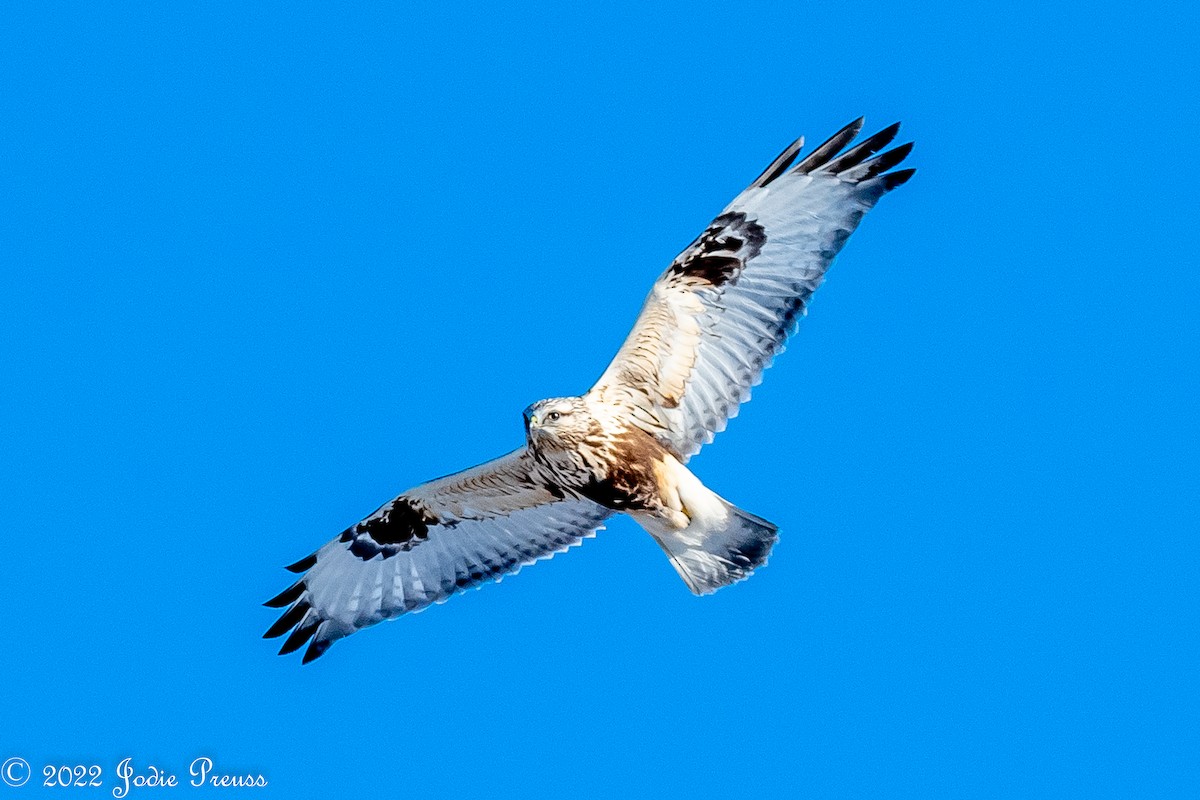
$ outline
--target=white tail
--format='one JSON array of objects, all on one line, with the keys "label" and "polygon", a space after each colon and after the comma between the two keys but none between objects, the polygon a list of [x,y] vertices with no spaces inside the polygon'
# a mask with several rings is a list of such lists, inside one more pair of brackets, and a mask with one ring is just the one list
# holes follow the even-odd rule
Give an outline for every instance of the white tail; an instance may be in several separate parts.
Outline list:
[{"label": "white tail", "polygon": [[632,515],[645,530],[652,535],[668,556],[672,564],[694,594],[704,595],[746,578],[757,568],[764,565],[777,538],[777,526],[733,505],[708,489],[680,464],[676,470],[678,496],[684,511],[690,520],[686,527],[677,528],[660,516],[636,513]]}]

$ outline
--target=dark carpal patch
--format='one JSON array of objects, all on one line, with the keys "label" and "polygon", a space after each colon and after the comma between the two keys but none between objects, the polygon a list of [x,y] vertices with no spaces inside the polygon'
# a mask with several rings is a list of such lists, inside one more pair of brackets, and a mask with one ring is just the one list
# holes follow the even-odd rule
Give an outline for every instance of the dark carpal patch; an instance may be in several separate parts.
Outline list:
[{"label": "dark carpal patch", "polygon": [[429,527],[438,524],[438,519],[419,504],[404,497],[400,497],[379,509],[375,513],[343,532],[339,540],[350,543],[349,551],[363,560],[369,560],[380,554],[386,559],[400,552],[410,550],[428,538]]},{"label": "dark carpal patch", "polygon": [[736,276],[750,260],[759,254],[767,239],[765,229],[754,220],[749,220],[744,212],[730,212],[717,217],[703,233],[687,248],[679,256],[668,270],[670,274],[698,279],[715,286],[722,286]]}]

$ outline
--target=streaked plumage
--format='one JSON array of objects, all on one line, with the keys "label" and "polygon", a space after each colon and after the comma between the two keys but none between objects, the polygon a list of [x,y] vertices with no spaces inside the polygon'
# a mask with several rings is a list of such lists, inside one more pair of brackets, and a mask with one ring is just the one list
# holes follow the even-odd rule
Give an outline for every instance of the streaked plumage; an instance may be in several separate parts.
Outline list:
[{"label": "streaked plumage", "polygon": [[265,636],[287,636],[281,654],[307,646],[305,663],[322,654],[336,640],[377,622],[421,609],[571,547],[594,534],[613,513],[628,513],[657,540],[691,591],[702,595],[744,578],[764,563],[777,536],[775,526],[728,503],[703,485],[685,466],[689,458],[725,427],[789,336],[840,248],[878,198],[911,178],[913,169],[890,171],[910,153],[910,143],[879,154],[896,136],[898,123],[846,150],[861,128],[861,119],[844,128],[793,166],[804,140],[793,143],[680,254],[656,282],[630,335],[596,385],[583,396],[539,401],[525,410],[527,444],[506,456],[405,492],[291,568],[305,575],[266,605],[287,610]]}]

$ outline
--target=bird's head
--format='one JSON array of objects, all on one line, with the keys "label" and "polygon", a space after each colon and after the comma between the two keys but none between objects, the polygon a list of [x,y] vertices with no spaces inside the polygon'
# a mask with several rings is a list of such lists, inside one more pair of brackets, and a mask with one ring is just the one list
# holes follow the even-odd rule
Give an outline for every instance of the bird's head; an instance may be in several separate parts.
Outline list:
[{"label": "bird's head", "polygon": [[577,445],[593,427],[593,421],[583,400],[577,396],[568,398],[552,398],[536,402],[527,407],[524,412],[525,427],[528,443],[532,446],[542,446],[546,445],[567,446]]}]

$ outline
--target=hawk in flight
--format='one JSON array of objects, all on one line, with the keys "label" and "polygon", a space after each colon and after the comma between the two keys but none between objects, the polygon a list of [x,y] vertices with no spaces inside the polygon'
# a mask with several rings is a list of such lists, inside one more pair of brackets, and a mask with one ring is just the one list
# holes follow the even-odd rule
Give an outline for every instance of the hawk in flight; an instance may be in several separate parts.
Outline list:
[{"label": "hawk in flight", "polygon": [[685,464],[724,427],[788,338],[839,250],[865,214],[885,194],[910,179],[913,169],[892,170],[911,152],[911,142],[883,152],[899,131],[897,123],[851,147],[863,124],[859,118],[799,160],[803,139],[788,146],[670,265],[653,286],[630,335],[597,383],[584,395],[538,401],[524,410],[526,444],[501,458],[408,490],[288,569],[303,576],[265,605],[287,609],[264,636],[289,634],[280,652],[287,655],[307,644],[304,664],[320,656],[337,640],[379,622],[421,609],[562,551],[595,534],[610,515],[627,513],[656,540],[692,593],[703,595],[743,579],[764,563],[777,537],[777,526],[730,503],[702,484]]}]

